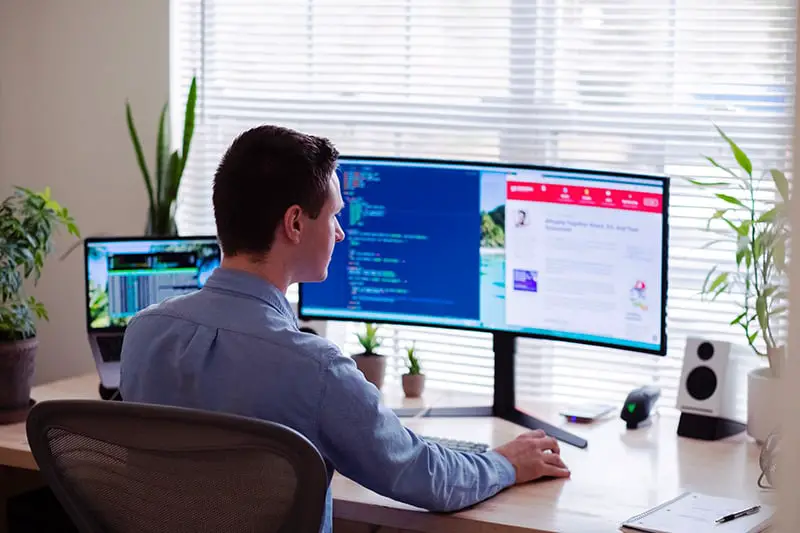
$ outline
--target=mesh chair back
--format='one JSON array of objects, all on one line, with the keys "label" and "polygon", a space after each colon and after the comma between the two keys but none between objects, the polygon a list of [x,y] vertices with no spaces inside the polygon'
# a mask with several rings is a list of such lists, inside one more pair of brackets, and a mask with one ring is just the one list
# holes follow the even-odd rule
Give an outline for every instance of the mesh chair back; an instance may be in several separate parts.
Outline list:
[{"label": "mesh chair back", "polygon": [[124,402],[110,402],[87,400],[56,400],[41,402],[33,407],[27,420],[27,433],[32,452],[46,481],[82,533],[143,533],[147,532],[194,533],[208,532],[221,533],[318,533],[321,526],[328,481],[325,463],[313,444],[299,433],[279,424],[224,414],[189,409]]}]

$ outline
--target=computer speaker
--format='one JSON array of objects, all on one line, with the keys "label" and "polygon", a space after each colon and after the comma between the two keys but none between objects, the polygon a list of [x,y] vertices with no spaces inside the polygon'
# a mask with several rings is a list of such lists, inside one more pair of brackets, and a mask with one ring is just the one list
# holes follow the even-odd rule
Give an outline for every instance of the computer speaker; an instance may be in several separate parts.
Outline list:
[{"label": "computer speaker", "polygon": [[677,396],[677,407],[681,412],[677,435],[705,440],[717,440],[743,431],[746,425],[736,419],[738,377],[737,372],[738,358],[746,352],[746,348],[727,342],[689,336],[685,346],[682,371]]}]

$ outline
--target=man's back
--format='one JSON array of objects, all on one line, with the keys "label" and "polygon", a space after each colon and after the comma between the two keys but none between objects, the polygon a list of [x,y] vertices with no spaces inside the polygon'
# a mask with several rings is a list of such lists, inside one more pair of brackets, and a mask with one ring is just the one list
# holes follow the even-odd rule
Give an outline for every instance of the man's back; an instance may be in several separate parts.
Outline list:
[{"label": "man's back", "polygon": [[307,435],[314,435],[313,428],[320,402],[323,369],[336,352],[326,339],[298,331],[291,308],[278,291],[270,291],[264,282],[247,274],[217,270],[203,290],[167,301],[140,314],[129,324],[122,355],[121,395],[124,399],[222,411],[283,423]]},{"label": "man's back", "polygon": [[[218,267],[200,292],[167,301],[138,314],[128,326],[123,346],[120,390],[124,400],[215,410],[279,422],[297,430],[314,443],[329,465],[329,475],[334,469],[377,492],[413,505],[437,511],[455,510],[484,500],[515,482],[515,471],[510,462],[494,450],[480,455],[455,452],[424,441],[403,427],[393,413],[381,404],[380,392],[364,379],[351,359],[343,356],[335,345],[317,336],[300,332],[286,297],[272,285],[251,274]],[[330,531],[332,505],[329,493],[324,531]]]}]

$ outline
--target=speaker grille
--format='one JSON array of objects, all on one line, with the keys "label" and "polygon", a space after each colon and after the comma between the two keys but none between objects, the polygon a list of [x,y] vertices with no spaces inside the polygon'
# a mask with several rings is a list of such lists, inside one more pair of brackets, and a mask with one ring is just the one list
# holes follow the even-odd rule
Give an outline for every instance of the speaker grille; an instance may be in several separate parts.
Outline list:
[{"label": "speaker grille", "polygon": [[714,347],[712,343],[708,342],[703,342],[698,346],[697,353],[698,356],[701,360],[706,361],[712,358],[714,354]]},{"label": "speaker grille", "polygon": [[694,399],[700,401],[710,398],[716,390],[717,386],[717,379],[716,375],[712,369],[706,366],[699,366],[691,371],[687,378],[686,385],[686,389],[689,395]]}]

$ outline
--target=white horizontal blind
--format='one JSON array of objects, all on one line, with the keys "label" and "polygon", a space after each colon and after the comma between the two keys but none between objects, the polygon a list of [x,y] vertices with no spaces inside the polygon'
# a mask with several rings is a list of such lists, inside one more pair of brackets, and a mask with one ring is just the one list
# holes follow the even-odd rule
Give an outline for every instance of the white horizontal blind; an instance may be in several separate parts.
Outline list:
[{"label": "white horizontal blind", "polygon": [[[674,404],[683,346],[687,334],[741,342],[744,334],[727,324],[737,314],[733,299],[723,298],[709,305],[696,296],[708,269],[717,262],[731,266],[731,250],[700,248],[710,237],[702,228],[719,203],[686,182],[685,177],[719,176],[701,156],[708,155],[735,165],[711,123],[717,123],[747,151],[757,168],[790,168],[794,75],[795,1],[791,0],[275,0],[176,0],[176,73],[173,98],[183,99],[193,71],[201,78],[200,124],[181,192],[179,224],[182,233],[214,233],[210,188],[214,169],[228,143],[240,132],[258,123],[275,123],[330,137],[344,154],[415,156],[531,163],[671,174],[669,281],[669,356],[662,358],[576,345],[525,340],[519,343],[517,390],[520,396],[620,402],[631,387],[653,382],[663,386],[664,404]],[[433,329],[383,326],[384,352],[391,357],[389,380],[397,380],[404,368],[402,349],[414,338],[431,386],[491,392],[491,337],[485,334]],[[356,352],[355,324],[347,325],[348,350]],[[760,364],[754,355],[746,363]]]}]

